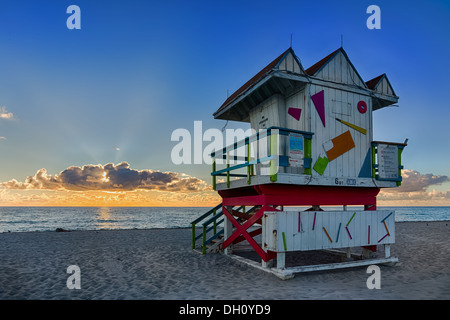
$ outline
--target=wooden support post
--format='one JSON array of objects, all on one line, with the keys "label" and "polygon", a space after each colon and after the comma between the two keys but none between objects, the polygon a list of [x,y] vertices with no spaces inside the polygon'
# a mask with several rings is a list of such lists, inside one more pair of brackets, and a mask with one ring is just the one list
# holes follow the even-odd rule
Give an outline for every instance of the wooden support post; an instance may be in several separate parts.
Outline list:
[{"label": "wooden support post", "polygon": [[[268,237],[266,233],[267,214],[264,214],[261,220],[262,231],[261,233],[262,245],[262,249],[267,252],[267,247]],[[263,268],[272,268],[274,265],[274,259],[268,261],[264,261],[264,259],[261,259],[261,263]]]},{"label": "wooden support post", "polygon": [[[270,136],[270,156],[275,156],[279,156],[278,148],[279,144],[278,143],[278,139],[279,135],[278,134],[278,130],[272,130],[272,132]],[[270,181],[275,182],[277,181],[278,163],[278,157],[274,159],[270,160]]]},{"label": "wooden support post", "polygon": [[374,144],[373,143],[371,148],[372,152],[371,153],[372,157],[372,178],[376,178],[376,171],[375,167],[376,161],[376,149]]},{"label": "wooden support post", "polygon": [[[224,240],[222,247],[225,249],[237,241],[241,241],[241,239],[245,239],[256,252],[263,260],[268,261],[274,258],[277,252],[268,251],[264,251],[258,243],[252,238],[257,234],[259,234],[261,229],[249,232],[246,230],[251,226],[256,223],[261,223],[261,220],[264,214],[264,211],[268,209],[264,206],[253,215],[245,222],[241,224],[233,217],[232,212],[232,208],[226,206],[223,213],[236,229],[233,233]],[[258,231],[258,233],[254,232]]]},{"label": "wooden support post", "polygon": [[[233,227],[232,223],[227,216],[226,218],[225,216],[224,223],[224,241],[225,241],[232,235],[233,231]],[[227,255],[232,253],[232,245],[229,245],[231,246],[227,246],[224,250],[224,253]],[[222,210],[229,210],[231,213],[233,207],[231,206],[227,206],[226,208],[224,207],[223,206]]]},{"label": "wooden support post", "polygon": [[[230,171],[228,170],[226,174],[226,178],[227,188],[230,188]],[[230,168],[229,157],[229,152],[227,152],[226,157],[227,164],[227,168]]]},{"label": "wooden support post", "polygon": [[265,268],[272,268],[274,264],[274,259],[271,260],[266,262],[263,259],[262,262],[262,267]]},{"label": "wooden support post", "polygon": [[[213,190],[216,190],[216,177],[214,174],[212,177],[212,186]],[[216,170],[216,160],[214,157],[212,165],[212,172],[215,172]]]},{"label": "wooden support post", "polygon": [[385,258],[389,258],[390,256],[390,244],[386,244],[384,245],[385,253]]},{"label": "wooden support post", "polygon": [[[251,170],[252,165],[248,165],[247,168],[247,184],[251,184],[251,182],[252,168]],[[248,143],[247,146],[247,157],[246,159],[248,163],[250,160],[250,143]]]},{"label": "wooden support post", "polygon": [[[398,167],[399,165],[398,172],[398,177],[401,178],[401,167],[402,169],[401,160],[401,156],[403,149],[403,147],[398,147]],[[399,181],[397,181],[396,184],[397,186],[401,186],[401,180]]]},{"label": "wooden support post", "polygon": [[206,252],[206,244],[205,246],[206,239],[206,235],[207,231],[206,230],[206,226],[203,226],[203,230],[202,233],[203,231],[202,240],[202,254],[205,254]]},{"label": "wooden support post", "polygon": [[[213,225],[213,234],[215,235],[217,232],[217,224],[216,220],[214,220]],[[216,214],[216,210],[214,207],[213,212],[213,216],[217,215]]]},{"label": "wooden support post", "polygon": [[277,252],[277,269],[285,269],[285,252]]},{"label": "wooden support post", "polygon": [[192,223],[192,249],[195,249],[195,237],[196,239],[195,230],[195,223]]}]

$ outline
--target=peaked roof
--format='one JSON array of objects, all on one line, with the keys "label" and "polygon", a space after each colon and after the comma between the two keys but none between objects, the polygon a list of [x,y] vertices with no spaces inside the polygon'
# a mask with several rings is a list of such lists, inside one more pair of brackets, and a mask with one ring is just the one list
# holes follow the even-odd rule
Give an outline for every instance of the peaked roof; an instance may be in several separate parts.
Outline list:
[{"label": "peaked roof", "polygon": [[388,87],[392,92],[393,95],[396,96],[396,94],[386,74],[384,72],[383,74],[366,82],[366,84],[370,90],[376,90],[382,93],[383,93],[382,90],[378,90],[378,86],[384,81],[387,83]]},{"label": "peaked roof", "polygon": [[252,87],[278,67],[282,60],[291,52],[303,72],[303,68],[300,62],[296,56],[292,48],[290,47],[260,71],[243,85],[225,100],[225,101],[214,114],[215,115],[236,99],[242,94]]},{"label": "peaked roof", "polygon": [[304,71],[309,75],[312,76],[316,74],[327,62],[331,60],[331,58],[341,49],[339,48],[313,65]]},{"label": "peaked roof", "polygon": [[342,46],[309,68],[305,71],[308,75],[312,76],[316,75],[340,52],[341,52],[361,82],[361,83],[364,87],[366,86],[365,82],[359,74],[358,72],[350,60],[347,54],[343,48]]},{"label": "peaked roof", "polygon": [[379,84],[381,80],[386,74],[384,73],[366,82],[367,87],[372,90],[374,90],[378,84]]},{"label": "peaked roof", "polygon": [[[377,91],[378,94],[382,94],[377,101],[379,108],[390,105],[398,100],[385,74],[379,76],[366,82],[362,78],[350,60],[345,50],[341,47],[331,53],[304,71],[300,61],[291,47],[290,47],[272,61],[225,100],[224,102],[213,115],[217,119],[221,119],[243,121],[248,121],[249,112],[252,108],[272,95],[276,93],[283,93],[287,88],[291,88],[300,82],[308,83],[305,76],[311,76],[318,80],[323,79],[320,75],[321,70],[340,53],[344,56],[348,64],[360,81],[360,84],[353,82],[359,89]],[[377,86],[383,81],[384,78],[395,96],[385,95],[377,90]],[[284,77],[277,73],[278,71],[292,73],[294,78]],[[287,64],[283,66],[282,61],[293,62],[293,68],[287,68]],[[292,60],[288,60],[289,55],[292,55]],[[302,81],[301,77],[305,78]]]}]

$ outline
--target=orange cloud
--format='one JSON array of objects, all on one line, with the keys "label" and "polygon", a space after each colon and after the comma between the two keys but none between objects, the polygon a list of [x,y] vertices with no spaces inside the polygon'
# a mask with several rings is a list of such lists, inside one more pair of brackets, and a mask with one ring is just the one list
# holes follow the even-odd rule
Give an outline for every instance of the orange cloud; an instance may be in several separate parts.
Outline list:
[{"label": "orange cloud", "polygon": [[450,181],[449,177],[444,175],[424,174],[414,170],[404,169],[402,172],[402,183],[400,187],[394,188],[382,189],[377,198],[379,205],[392,206],[446,206],[450,205],[450,190],[444,191],[439,191],[432,187]]},{"label": "orange cloud", "polygon": [[[70,167],[56,175],[49,175],[45,169],[38,170],[34,176],[27,177],[23,183],[14,179],[0,184],[0,205],[7,206],[202,206],[209,207],[217,205],[221,200],[220,196],[203,180],[178,173],[149,170],[137,170],[131,169],[128,163],[124,162],[117,165],[110,164],[104,165],[88,165],[81,167]],[[449,177],[443,175],[423,174],[417,171],[405,169],[402,173],[403,179],[401,187],[382,189],[377,198],[378,206],[431,206],[450,205],[450,190],[444,191],[438,191],[434,186],[449,182]]]},{"label": "orange cloud", "polygon": [[220,198],[204,180],[173,172],[164,172],[153,170],[133,170],[128,163],[124,162],[116,165],[110,163],[105,165],[86,165],[82,167],[72,166],[55,175],[48,174],[46,169],[39,169],[34,176],[28,176],[22,183],[14,179],[0,184],[0,205],[9,206],[214,206],[220,202]]},{"label": "orange cloud", "polygon": [[157,190],[177,192],[194,192],[203,190],[208,187],[203,180],[172,172],[164,172],[152,170],[139,170],[131,169],[127,161],[116,165],[110,163],[105,165],[86,165],[82,167],[72,166],[53,176],[48,174],[45,168],[38,170],[34,176],[28,176],[23,183],[14,179],[0,184],[2,186],[7,189],[28,190],[34,189],[82,191],[95,190],[122,191],[129,191],[142,189],[147,190]]}]

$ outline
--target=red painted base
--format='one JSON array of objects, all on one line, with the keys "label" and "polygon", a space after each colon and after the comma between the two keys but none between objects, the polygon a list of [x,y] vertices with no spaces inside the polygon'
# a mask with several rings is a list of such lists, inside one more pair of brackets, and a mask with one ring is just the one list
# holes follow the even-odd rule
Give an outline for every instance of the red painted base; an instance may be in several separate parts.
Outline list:
[{"label": "red painted base", "polygon": [[[264,251],[252,237],[261,233],[261,228],[249,233],[247,229],[256,223],[260,223],[265,211],[274,211],[276,206],[306,206],[341,205],[364,205],[365,210],[376,210],[376,197],[380,190],[379,188],[353,187],[308,186],[275,184],[259,185],[218,191],[223,200],[223,211],[228,220],[236,227],[236,231],[224,241],[221,248],[225,248],[240,241],[247,240],[263,261],[268,261],[276,257],[276,252],[268,251]],[[229,212],[226,207],[229,206],[241,206],[243,205],[263,206],[253,216],[241,224],[233,217],[233,212]],[[365,248],[376,252],[376,245]]]},{"label": "red painted base", "polygon": [[223,200],[223,205],[289,205],[293,206],[310,205],[357,205],[376,206],[376,197],[380,190],[379,188],[366,187],[350,187],[308,186],[273,184],[262,185],[218,191]]}]

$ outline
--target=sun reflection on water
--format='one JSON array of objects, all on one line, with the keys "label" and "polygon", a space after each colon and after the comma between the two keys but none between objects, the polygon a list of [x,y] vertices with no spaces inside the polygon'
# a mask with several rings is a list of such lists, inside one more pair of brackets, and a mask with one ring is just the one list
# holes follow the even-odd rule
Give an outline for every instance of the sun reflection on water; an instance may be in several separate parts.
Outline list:
[{"label": "sun reflection on water", "polygon": [[96,217],[96,221],[99,229],[114,229],[118,228],[118,221],[112,218],[112,208],[110,207],[99,207],[98,210]]}]

